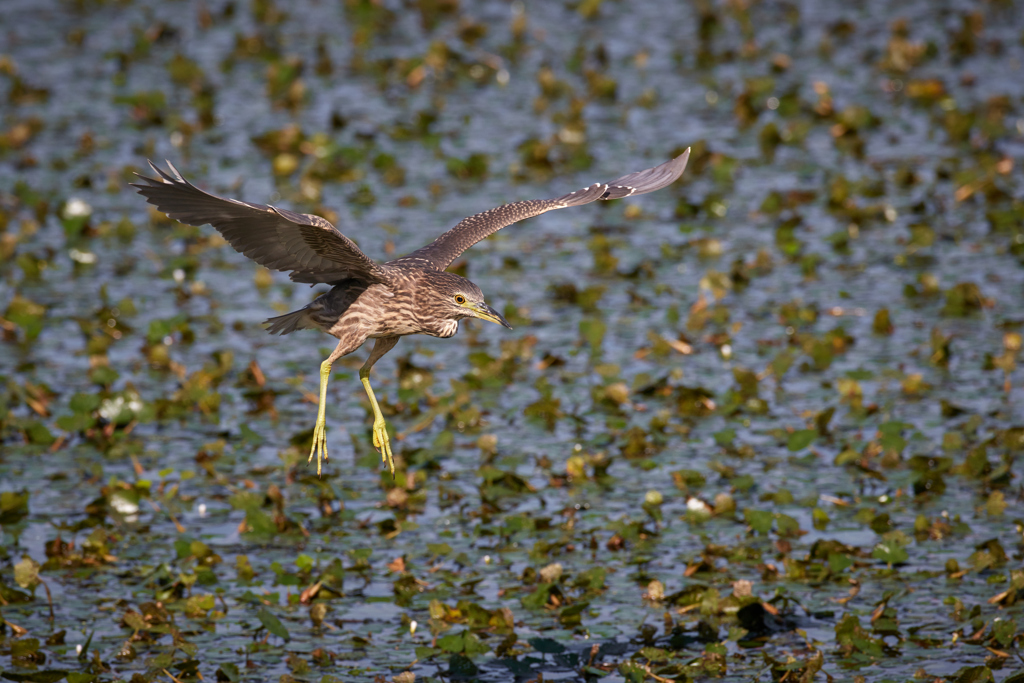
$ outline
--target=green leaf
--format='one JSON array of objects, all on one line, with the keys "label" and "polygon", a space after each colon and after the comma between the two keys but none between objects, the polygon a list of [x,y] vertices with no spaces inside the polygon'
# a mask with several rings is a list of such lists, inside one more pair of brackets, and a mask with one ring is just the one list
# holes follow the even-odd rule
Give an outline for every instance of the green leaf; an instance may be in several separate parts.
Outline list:
[{"label": "green leaf", "polygon": [[755,478],[749,474],[743,474],[729,479],[729,484],[739,492],[744,493],[755,487],[756,482]]},{"label": "green leaf", "polygon": [[137,612],[129,610],[123,617],[123,623],[134,630],[139,631],[148,630],[148,625],[145,621],[142,615]]},{"label": "green leaf", "polygon": [[243,423],[240,426],[240,432],[243,440],[255,446],[260,445],[263,441],[262,437],[247,425]]},{"label": "green leaf", "polygon": [[735,439],[736,431],[734,428],[726,428],[712,434],[716,443],[720,446],[725,447],[729,447]]},{"label": "green leaf", "polygon": [[817,436],[817,431],[812,429],[805,429],[796,431],[790,434],[788,441],[788,449],[792,452],[800,451],[809,446],[813,443]]},{"label": "green leaf", "polygon": [[549,583],[540,583],[530,595],[524,596],[521,600],[521,604],[528,609],[543,609],[547,603],[550,596],[551,590],[553,584]]},{"label": "green leaf", "polygon": [[10,656],[13,658],[23,658],[36,653],[40,647],[40,641],[35,638],[25,638],[14,641],[10,643]]},{"label": "green leaf", "polygon": [[67,676],[68,672],[59,670],[42,670],[28,673],[22,673],[6,672],[2,674],[3,678],[13,681],[21,681],[35,683],[52,683],[63,680]]},{"label": "green leaf", "polygon": [[40,583],[39,574],[40,565],[27,555],[14,567],[14,577],[17,584],[21,587],[27,589],[32,589]]},{"label": "green leaf", "polygon": [[77,414],[59,416],[56,421],[56,426],[61,429],[67,432],[74,433],[81,432],[95,425],[96,419],[89,414],[85,414],[75,413]]},{"label": "green leaf", "polygon": [[101,397],[95,394],[77,393],[71,398],[69,406],[74,413],[91,413],[99,407],[101,403]]},{"label": "green leaf", "polygon": [[847,555],[840,553],[830,553],[828,557],[828,563],[831,571],[836,574],[840,573],[854,565],[854,560]]},{"label": "green leaf", "polygon": [[490,652],[490,647],[481,641],[479,637],[476,634],[468,632],[464,632],[464,648],[463,652],[468,656],[472,656],[480,654],[484,654]]},{"label": "green leaf", "polygon": [[441,542],[443,543],[428,543],[427,546],[428,551],[433,555],[442,556],[450,554],[452,551],[451,545]]},{"label": "green leaf", "polygon": [[759,533],[766,534],[770,531],[774,520],[774,516],[772,512],[768,511],[755,510],[748,508],[744,510],[744,518],[754,531]]},{"label": "green leaf", "polygon": [[[259,509],[263,502],[265,495],[252,491],[241,491],[233,495],[228,498],[228,502],[234,509],[247,511],[251,509]],[[170,474],[174,471],[170,470],[165,474],[161,471],[161,478]]]},{"label": "green leaf", "polygon": [[176,553],[178,559],[185,559],[191,556],[191,538],[185,537],[178,537],[173,543]]},{"label": "green leaf", "polygon": [[437,647],[446,652],[453,653],[457,653],[462,652],[464,645],[463,632],[455,634],[450,634],[438,639],[436,642]]},{"label": "green leaf", "polygon": [[67,683],[91,683],[98,678],[96,674],[84,672],[69,672],[67,675]]},{"label": "green leaf", "polygon": [[25,335],[25,341],[30,342],[36,338],[43,329],[43,320],[46,311],[44,307],[16,294],[11,300],[4,317],[22,329]]},{"label": "green leaf", "polygon": [[454,679],[476,676],[479,670],[478,668],[469,658],[462,654],[453,654],[449,661],[449,675]]},{"label": "green leaf", "polygon": [[902,440],[901,435],[906,430],[912,429],[913,425],[904,422],[896,421],[891,421],[880,424],[877,431],[882,435],[883,447],[885,444],[885,438]]},{"label": "green leaf", "polygon": [[246,511],[246,521],[251,529],[251,533],[263,535],[273,535],[277,533],[277,527],[272,518],[261,510],[257,509],[250,509]]},{"label": "green leaf", "polygon": [[[12,518],[18,518],[29,514],[29,505],[30,493],[26,490],[16,492],[12,491],[5,491],[0,494],[0,519],[4,519],[1,523],[10,523],[16,520]],[[9,514],[12,519],[5,519]]]},{"label": "green leaf", "polygon": [[798,520],[788,515],[777,513],[775,517],[777,532],[780,537],[799,537],[801,532]]},{"label": "green leaf", "polygon": [[812,511],[812,523],[815,529],[820,531],[825,529],[830,521],[828,514],[823,509],[815,507]]},{"label": "green leaf", "polygon": [[854,463],[861,458],[861,454],[851,448],[846,449],[835,456],[834,463],[837,466],[843,466]]},{"label": "green leaf", "polygon": [[590,608],[590,603],[586,601],[581,601],[562,609],[558,616],[559,621],[566,627],[578,624],[580,623],[582,613]]},{"label": "green leaf", "polygon": [[962,668],[946,680],[956,683],[991,683],[995,680],[992,672],[988,666],[974,666],[972,667],[966,667]]},{"label": "green leaf", "polygon": [[85,661],[90,648],[91,642],[93,638],[95,631],[90,631],[90,632],[85,642],[82,647],[81,651],[77,655],[79,661]]},{"label": "green leaf", "polygon": [[232,663],[222,663],[216,673],[217,680],[226,680],[230,683],[237,683],[237,681],[241,680],[241,675],[238,666]]},{"label": "green leaf", "polygon": [[606,572],[606,568],[598,566],[575,575],[574,584],[577,588],[584,588],[591,591],[600,590],[605,587]]},{"label": "green leaf", "polygon": [[478,636],[468,631],[463,631],[456,634],[451,634],[438,639],[436,645],[443,651],[455,654],[463,654],[470,656],[489,652],[490,648],[480,640]]},{"label": "green leaf", "polygon": [[638,656],[648,660],[651,662],[663,662],[670,659],[671,655],[667,650],[656,647],[648,646],[642,648],[637,654]]},{"label": "green leaf", "polygon": [[287,641],[291,639],[288,631],[281,621],[272,613],[264,607],[257,612],[257,617],[261,623],[270,633]]},{"label": "green leaf", "polygon": [[770,364],[773,374],[780,380],[790,368],[797,357],[797,353],[794,349],[787,347],[778,353],[772,360]]},{"label": "green leaf", "polygon": [[1004,647],[1010,647],[1016,632],[1016,623],[1014,619],[1010,619],[998,618],[993,623],[993,637]]},{"label": "green leaf", "polygon": [[559,654],[565,651],[566,647],[554,639],[542,637],[530,638],[528,642],[536,651],[546,654]]},{"label": "green leaf", "polygon": [[120,376],[117,370],[109,366],[100,365],[90,370],[89,375],[90,381],[97,385],[107,387],[115,382]]},{"label": "green leaf", "polygon": [[416,659],[422,661],[433,657],[441,651],[438,649],[426,646],[416,646],[415,651]]},{"label": "green leaf", "polygon": [[605,324],[602,320],[594,318],[588,318],[580,321],[579,326],[580,333],[583,338],[588,344],[592,350],[596,351],[600,349],[606,330]]},{"label": "green leaf", "polygon": [[46,446],[52,445],[56,439],[47,427],[42,422],[36,421],[31,421],[26,424],[24,429],[27,440],[31,443]]},{"label": "green leaf", "polygon": [[626,683],[643,683],[646,678],[646,670],[638,663],[626,661],[619,664],[617,669],[619,674],[625,679]]},{"label": "green leaf", "polygon": [[891,564],[897,564],[906,562],[909,558],[909,555],[903,547],[893,543],[878,543],[872,551],[872,558]]}]

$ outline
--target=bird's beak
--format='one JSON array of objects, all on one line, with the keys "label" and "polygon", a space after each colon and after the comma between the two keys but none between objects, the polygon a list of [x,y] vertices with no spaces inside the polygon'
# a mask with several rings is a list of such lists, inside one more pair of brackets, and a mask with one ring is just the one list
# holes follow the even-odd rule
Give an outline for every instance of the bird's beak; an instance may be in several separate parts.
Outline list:
[{"label": "bird's beak", "polygon": [[490,306],[485,303],[470,304],[465,307],[471,311],[475,317],[501,325],[509,329],[513,329],[512,327],[503,316]]}]

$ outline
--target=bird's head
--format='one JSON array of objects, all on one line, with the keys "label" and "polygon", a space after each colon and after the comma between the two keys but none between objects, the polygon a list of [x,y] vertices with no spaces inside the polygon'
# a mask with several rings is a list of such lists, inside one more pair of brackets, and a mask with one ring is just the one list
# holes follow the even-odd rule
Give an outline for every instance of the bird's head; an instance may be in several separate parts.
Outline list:
[{"label": "bird's head", "polygon": [[431,274],[430,290],[433,307],[442,319],[455,321],[472,317],[502,325],[509,329],[513,329],[505,318],[493,308],[485,302],[484,295],[478,286],[467,279],[449,272],[436,272]]}]

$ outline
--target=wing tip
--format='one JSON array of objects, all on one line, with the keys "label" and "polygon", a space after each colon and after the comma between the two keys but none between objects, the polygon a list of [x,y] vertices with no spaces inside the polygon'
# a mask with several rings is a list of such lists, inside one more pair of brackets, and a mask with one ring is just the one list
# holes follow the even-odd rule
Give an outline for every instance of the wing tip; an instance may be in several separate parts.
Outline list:
[{"label": "wing tip", "polygon": [[686,169],[692,148],[688,146],[683,153],[678,156],[669,163],[674,166],[678,165],[678,167],[674,174],[675,176],[671,182],[673,182],[682,176]]}]

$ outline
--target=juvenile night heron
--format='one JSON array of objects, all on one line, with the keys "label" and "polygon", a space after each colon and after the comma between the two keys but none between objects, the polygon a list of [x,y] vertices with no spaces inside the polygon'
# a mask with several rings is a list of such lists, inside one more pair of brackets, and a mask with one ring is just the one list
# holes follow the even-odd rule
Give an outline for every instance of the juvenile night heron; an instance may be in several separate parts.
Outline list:
[{"label": "juvenile night heron", "polygon": [[674,183],[685,170],[690,149],[667,163],[550,199],[516,201],[467,218],[428,245],[400,258],[380,265],[365,255],[356,245],[322,217],[210,195],[191,184],[168,162],[170,173],[150,164],[160,179],[139,176],[143,183],[133,185],[148,201],[171,218],[193,226],[212,224],[236,250],[267,268],[289,272],[292,282],[332,285],[332,289],[299,310],[267,320],[269,333],[284,335],[299,329],[317,328],[339,339],[337,347],[320,366],[319,405],[309,460],[317,455],[317,474],[321,474],[321,461],[327,459],[325,406],[327,385],[333,362],[357,349],[369,338],[376,341],[359,374],[373,410],[372,442],[394,475],[394,463],[385,422],[368,378],[373,365],[405,335],[422,334],[445,338],[455,335],[461,319],[472,317],[511,327],[504,317],[486,303],[478,285],[445,270],[466,249],[505,226],[554,210],[653,192]]}]

